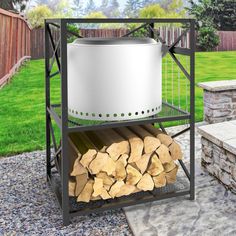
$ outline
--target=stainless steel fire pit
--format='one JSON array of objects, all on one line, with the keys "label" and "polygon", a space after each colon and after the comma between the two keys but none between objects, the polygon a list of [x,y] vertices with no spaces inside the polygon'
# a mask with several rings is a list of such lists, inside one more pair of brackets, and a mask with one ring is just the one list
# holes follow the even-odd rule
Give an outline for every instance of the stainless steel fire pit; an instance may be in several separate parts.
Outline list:
[{"label": "stainless steel fire pit", "polygon": [[123,120],[146,117],[156,114],[161,110],[162,98],[162,65],[161,44],[150,38],[83,38],[75,40],[72,44],[68,44],[68,104],[69,114],[74,117],[92,120]]}]

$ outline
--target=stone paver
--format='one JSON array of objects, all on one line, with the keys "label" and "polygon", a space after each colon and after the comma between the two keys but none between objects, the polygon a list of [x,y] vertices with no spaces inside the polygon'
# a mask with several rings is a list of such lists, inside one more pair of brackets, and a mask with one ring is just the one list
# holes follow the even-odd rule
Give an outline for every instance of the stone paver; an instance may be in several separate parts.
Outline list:
[{"label": "stone paver", "polygon": [[223,142],[236,138],[236,126],[234,123],[230,122],[221,122],[223,123],[219,123],[207,125],[202,126],[198,128],[198,132],[204,137],[219,146],[223,146]]},{"label": "stone paver", "polygon": [[236,89],[236,80],[222,80],[224,81],[219,81],[205,82],[199,83],[198,86],[206,90],[211,91],[220,91],[231,90]]}]

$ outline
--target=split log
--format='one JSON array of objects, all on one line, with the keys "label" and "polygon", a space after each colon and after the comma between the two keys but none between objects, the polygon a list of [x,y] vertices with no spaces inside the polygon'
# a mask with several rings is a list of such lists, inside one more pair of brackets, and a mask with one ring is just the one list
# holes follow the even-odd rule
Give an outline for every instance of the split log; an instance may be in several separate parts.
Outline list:
[{"label": "split log", "polygon": [[138,167],[139,171],[140,169],[141,174],[145,174],[143,173],[147,170],[148,166],[152,153],[150,153],[142,155],[141,159],[139,159],[139,160],[135,162],[137,167]]},{"label": "split log", "polygon": [[169,172],[166,173],[166,178],[167,184],[172,184],[176,182],[177,173],[178,169],[178,165],[176,165],[176,167]]},{"label": "split log", "polygon": [[175,162],[172,160],[171,162],[163,164],[163,165],[165,172],[169,172],[175,168],[176,166]]},{"label": "split log", "polygon": [[118,127],[120,128],[116,128],[115,131],[124,138],[129,141],[130,147],[130,156],[128,162],[130,163],[138,161],[141,158],[144,146],[142,139],[140,138],[128,128],[126,127]]},{"label": "split log", "polygon": [[120,190],[116,195],[116,197],[126,196],[131,194],[136,191],[136,187],[133,185],[131,185],[125,184],[121,186]]},{"label": "split log", "polygon": [[90,163],[91,163],[91,162],[95,157],[97,153],[97,151],[95,150],[88,150],[82,157],[80,161],[80,163],[81,163],[83,167],[88,168]]},{"label": "split log", "polygon": [[153,177],[154,184],[156,188],[163,187],[166,185],[166,176],[165,172],[162,172],[158,175]]},{"label": "split log", "polygon": [[146,173],[145,173],[140,180],[137,185],[138,188],[144,191],[153,190],[154,186],[154,183],[152,178],[150,174]]},{"label": "split log", "polygon": [[124,180],[126,177],[126,170],[124,165],[122,161],[123,160],[119,160],[114,164],[116,165],[115,170],[113,173],[113,177],[114,176],[116,180]]},{"label": "split log", "polygon": [[107,161],[104,166],[103,165],[102,171],[106,172],[108,175],[112,175],[112,173],[116,170],[117,166],[117,164],[112,158],[108,157]]},{"label": "split log", "polygon": [[120,191],[121,187],[125,184],[124,181],[116,181],[111,187],[110,192],[109,190],[109,194],[113,199]]},{"label": "split log", "polygon": [[97,174],[102,171],[104,167],[107,163],[109,158],[110,158],[108,154],[106,153],[98,152],[96,156],[92,161],[89,166],[90,173],[93,174]]},{"label": "split log", "polygon": [[127,173],[126,184],[131,185],[136,185],[140,179],[141,179],[142,175],[137,169],[133,167],[129,164],[128,164],[126,168]]},{"label": "split log", "polygon": [[97,196],[101,195],[103,188],[103,179],[97,178],[95,176],[94,181],[93,188],[93,192],[92,196],[95,197],[99,197]]},{"label": "split log", "polygon": [[132,126],[129,128],[141,138],[143,139],[144,145],[144,152],[146,153],[150,153],[154,151],[161,145],[160,140],[155,137],[150,133],[146,130],[140,126]]},{"label": "split log", "polygon": [[161,144],[159,148],[155,149],[157,150],[155,151],[162,164],[171,162],[172,160],[172,158],[169,152],[169,148],[167,147],[163,144]]},{"label": "split log", "polygon": [[70,175],[73,176],[81,175],[84,174],[88,174],[88,172],[86,168],[84,167],[83,166],[80,162],[80,158],[77,158],[74,163],[73,168],[73,169]]},{"label": "split log", "polygon": [[77,196],[81,193],[85,186],[88,181],[88,174],[86,173],[83,174],[75,176],[76,181],[75,190],[75,196]]},{"label": "split log", "polygon": [[89,202],[91,198],[93,191],[93,185],[94,181],[90,179],[86,184],[84,188],[80,194],[77,199],[77,202]]},{"label": "split log", "polygon": [[129,154],[130,150],[129,142],[123,138],[116,132],[112,129],[107,129],[103,130],[99,130],[95,132],[91,132],[87,135],[98,142],[103,144],[103,146],[107,146],[106,151],[115,162],[122,154]]},{"label": "split log", "polygon": [[105,188],[103,187],[100,195],[103,200],[106,200],[111,198],[111,197]]},{"label": "split log", "polygon": [[168,135],[164,133],[160,130],[159,129],[154,127],[153,125],[149,124],[148,125],[144,125],[141,127],[143,127],[156,137],[160,140],[160,142],[168,147],[173,141],[173,139]]},{"label": "split log", "polygon": [[114,178],[111,177],[106,174],[108,173],[103,172],[99,172],[96,176],[99,178],[103,179],[103,184],[106,185],[110,186],[115,182]]},{"label": "split log", "polygon": [[180,145],[174,141],[173,141],[171,145],[169,146],[169,150],[171,154],[172,159],[175,160],[182,159],[183,154],[181,150]]},{"label": "split log", "polygon": [[164,171],[163,165],[162,164],[160,160],[159,159],[156,154],[153,154],[151,158],[151,163],[147,171],[147,173],[148,173],[153,176],[155,176],[159,174]]},{"label": "split log", "polygon": [[118,160],[116,161],[121,161],[126,168],[128,162],[127,161],[129,157],[129,155],[127,154],[122,154]]},{"label": "split log", "polygon": [[75,190],[76,182],[72,180],[69,180],[69,185],[68,186],[69,192],[69,196],[73,197],[77,196],[75,194]]}]

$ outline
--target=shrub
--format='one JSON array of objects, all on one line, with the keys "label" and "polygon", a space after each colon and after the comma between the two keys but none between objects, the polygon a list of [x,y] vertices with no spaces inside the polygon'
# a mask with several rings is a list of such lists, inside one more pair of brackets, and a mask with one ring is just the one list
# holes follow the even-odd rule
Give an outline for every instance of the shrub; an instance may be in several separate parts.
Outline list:
[{"label": "shrub", "polygon": [[219,43],[219,35],[218,37],[217,32],[213,26],[203,26],[205,27],[200,27],[198,33],[198,38],[197,36],[199,46],[202,50],[209,51],[210,51],[216,47]]}]

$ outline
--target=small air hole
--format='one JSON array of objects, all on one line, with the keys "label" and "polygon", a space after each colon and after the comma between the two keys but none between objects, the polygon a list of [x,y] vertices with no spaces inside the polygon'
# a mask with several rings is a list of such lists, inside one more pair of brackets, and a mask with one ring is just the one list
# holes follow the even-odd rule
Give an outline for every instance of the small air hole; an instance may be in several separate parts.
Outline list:
[{"label": "small air hole", "polygon": [[143,114],[144,114],[144,111],[140,112]]},{"label": "small air hole", "polygon": [[86,113],[86,116],[90,115],[88,114],[90,113]]},{"label": "small air hole", "polygon": [[133,113],[128,113],[128,116],[131,116],[132,114]]},{"label": "small air hole", "polygon": [[156,106],[156,111],[158,109]]},{"label": "small air hole", "polygon": [[102,114],[99,114],[99,117],[102,117]]},{"label": "small air hole", "polygon": [[74,113],[74,110],[72,110],[72,113]]},{"label": "small air hole", "polygon": [[117,117],[117,114],[115,113],[112,115],[115,117]]},{"label": "small air hole", "polygon": [[106,117],[109,117],[111,115],[107,114],[106,113]]},{"label": "small air hole", "polygon": [[121,113],[121,116],[124,117],[124,113]]},{"label": "small air hole", "polygon": [[78,116],[78,111],[76,111],[75,112]]},{"label": "small air hole", "polygon": [[135,112],[135,115],[138,115],[138,112]]},{"label": "small air hole", "polygon": [[151,111],[147,110],[147,114],[148,113]]},{"label": "small air hole", "polygon": [[95,117],[95,113],[92,113],[92,116]]},{"label": "small air hole", "polygon": [[151,110],[154,111],[154,108]]}]

